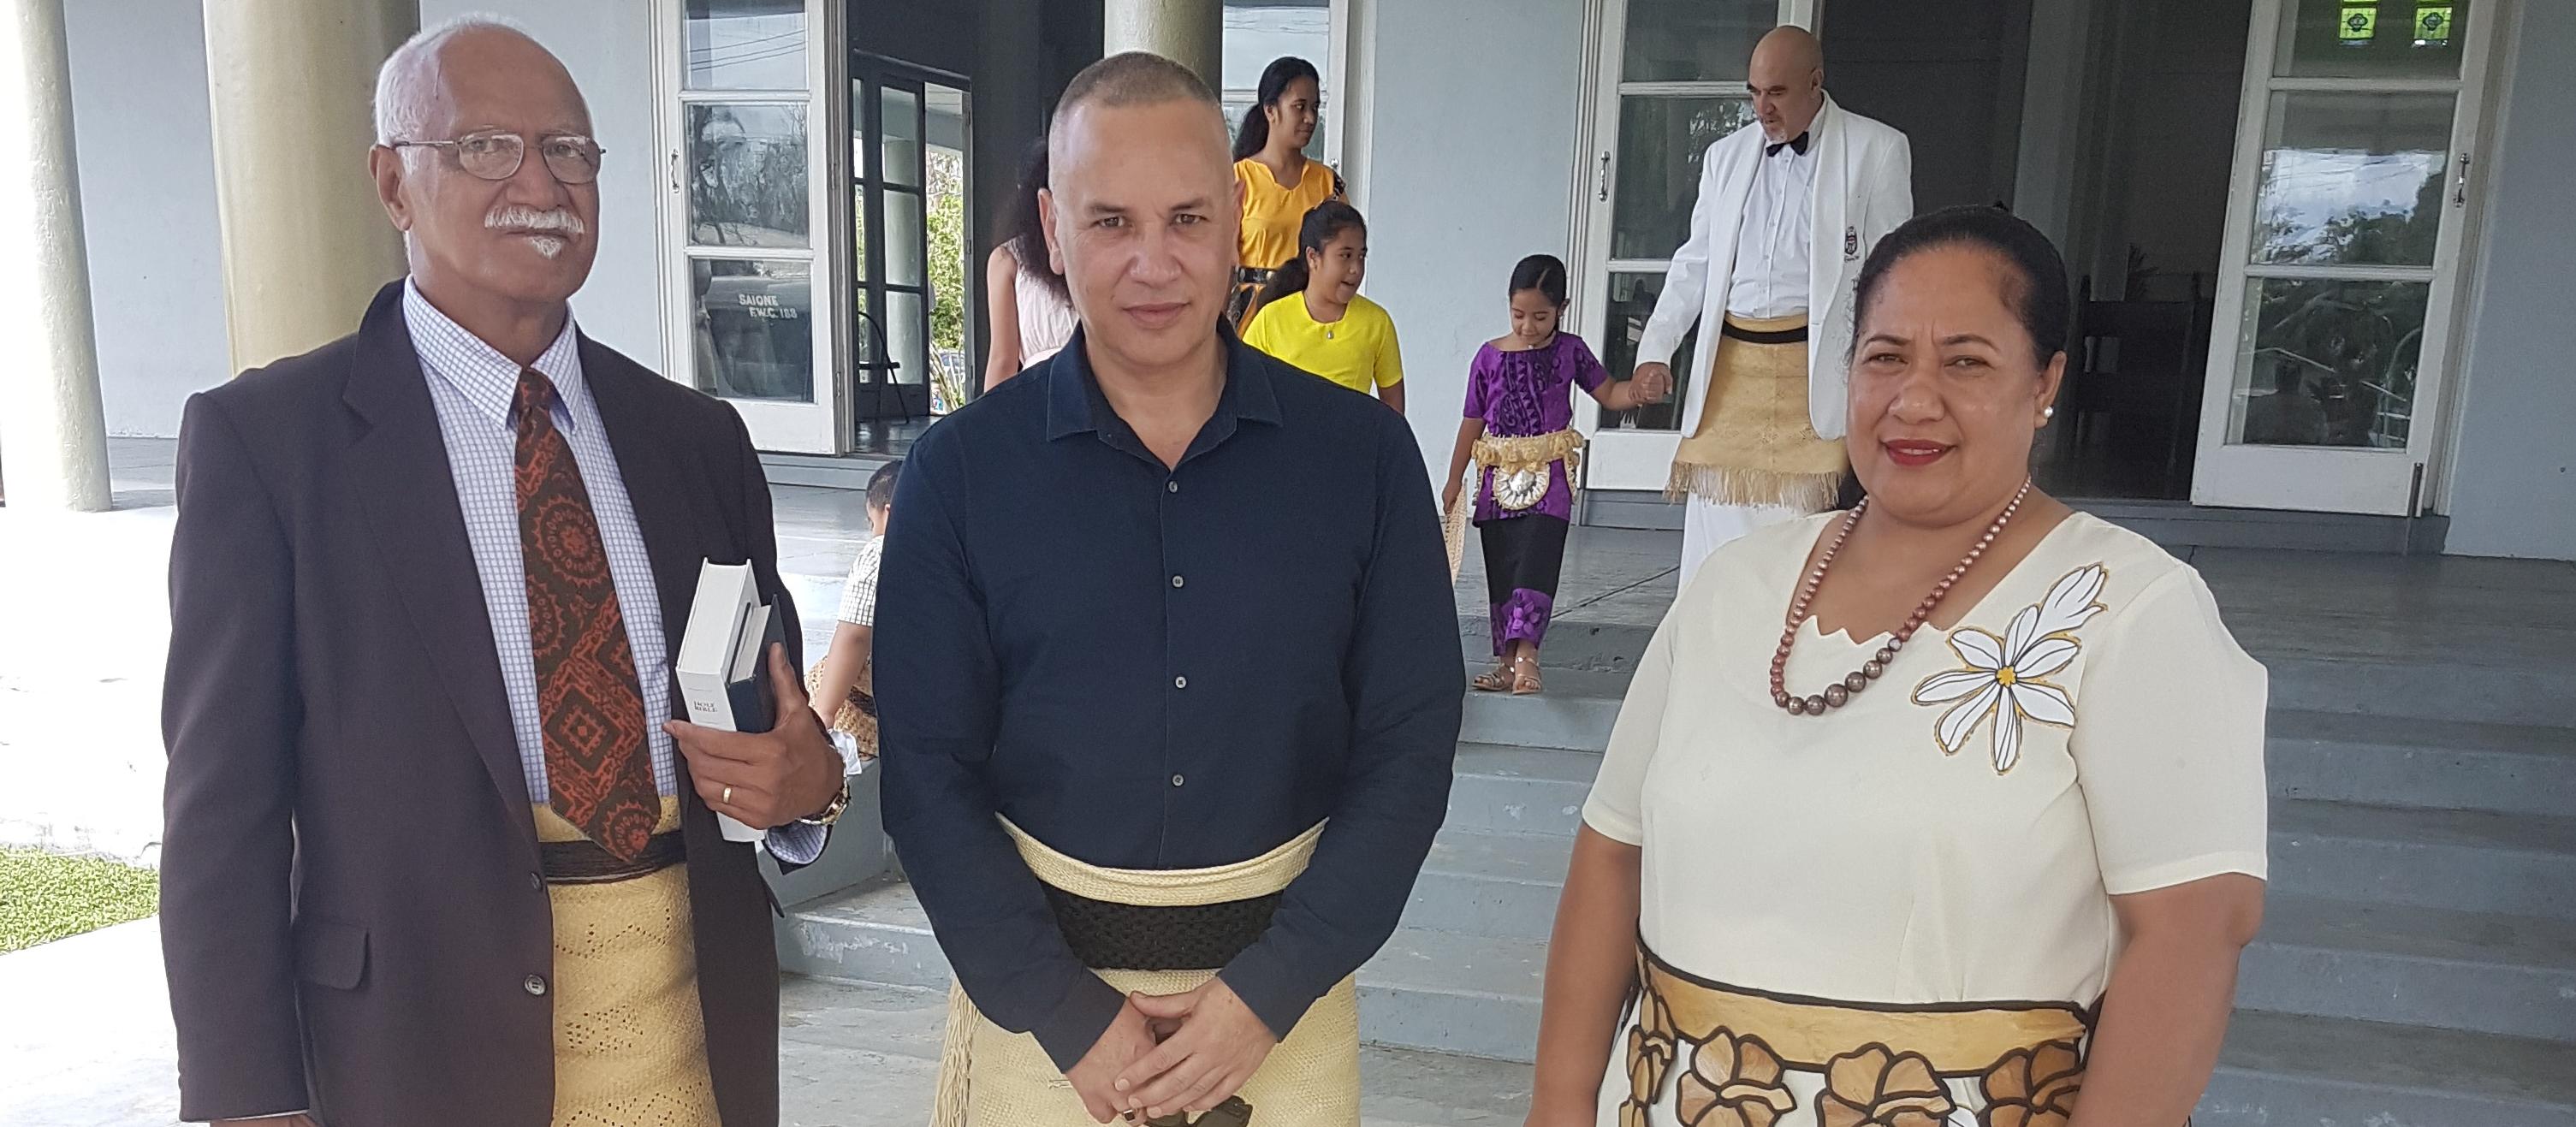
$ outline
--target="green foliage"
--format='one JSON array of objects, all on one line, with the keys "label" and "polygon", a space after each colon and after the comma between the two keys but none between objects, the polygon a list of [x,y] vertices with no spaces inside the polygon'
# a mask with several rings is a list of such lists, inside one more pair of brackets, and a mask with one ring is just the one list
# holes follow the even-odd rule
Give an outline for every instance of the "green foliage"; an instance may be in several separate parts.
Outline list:
[{"label": "green foliage", "polygon": [[150,916],[157,911],[158,877],[154,871],[91,858],[62,856],[33,850],[0,849],[0,954]]}]

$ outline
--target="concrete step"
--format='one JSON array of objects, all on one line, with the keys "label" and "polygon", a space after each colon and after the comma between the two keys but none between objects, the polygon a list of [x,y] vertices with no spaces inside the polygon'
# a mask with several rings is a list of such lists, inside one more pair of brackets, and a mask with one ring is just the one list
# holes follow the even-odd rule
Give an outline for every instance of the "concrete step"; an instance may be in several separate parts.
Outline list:
[{"label": "concrete step", "polygon": [[1446,825],[1454,829],[1572,835],[1580,824],[1582,807],[1601,762],[1598,753],[1480,744],[1463,744],[1457,754]]},{"label": "concrete step", "polygon": [[2576,814],[2576,729],[2423,720],[2274,709],[2268,722],[2268,763],[2272,793],[2289,797],[2398,806],[2551,815]]},{"label": "concrete step", "polygon": [[[2264,933],[2246,953],[2240,997],[2245,1004],[2266,1010],[2576,1041],[2576,922],[2560,919],[2329,900],[2283,893],[2271,897]],[[1404,925],[1424,931],[1543,943],[1551,934],[1571,843],[1557,836],[1452,830],[1440,834],[1408,905]]]},{"label": "concrete step", "polygon": [[2576,920],[2576,818],[2470,811],[2425,810],[2276,798],[2271,809],[2271,881],[2276,893],[2360,902]]},{"label": "concrete step", "polygon": [[[2284,1124],[2388,1123],[2435,1127],[2576,1127],[2576,1049],[2560,1041],[2249,1010],[2237,1014],[2218,1075],[2201,1110],[2201,1122],[2228,1127],[2279,1127]],[[1406,926],[1361,973],[1363,1032],[1372,1045],[1522,1062],[1533,1059],[1546,947],[1544,940],[1470,936]],[[944,989],[949,973],[908,886],[887,883],[806,907],[781,935],[782,962],[789,971],[826,978],[928,989]],[[2473,933],[2483,924],[2458,918],[2367,916],[2367,924],[2301,923],[2302,909],[2276,907],[2272,932],[2286,933],[2282,947],[2333,941],[2335,929],[2373,927],[2378,959],[2457,960],[2477,937],[2446,939],[2442,928],[2458,926]],[[2501,948],[2515,959],[2549,950],[2527,931],[2483,945],[2489,959]],[[2502,1010],[2546,1019],[2548,998],[2534,998]],[[2248,999],[2264,999],[2263,970],[2249,966]],[[2545,982],[2525,987],[2535,994],[2551,992]]]},{"label": "concrete step", "polygon": [[[2258,639],[2247,650],[2268,669],[2271,705],[2276,709],[2316,713],[2576,729],[2576,666],[2564,662],[2482,663],[2441,658],[2367,657],[2346,653],[2320,654],[2288,642],[2266,647]],[[1552,693],[1557,689],[1559,671],[1604,675],[1618,690],[1602,694],[1617,698],[1652,636],[1652,626],[1563,622],[1553,625],[1542,658]],[[1462,654],[1472,669],[1490,668],[1493,660],[1483,617],[1461,617]]]},{"label": "concrete step", "polygon": [[[1469,691],[1459,739],[1472,743],[1599,752],[1605,748],[1630,681],[1629,674],[1593,670],[1548,668],[1543,671],[1544,692],[1528,695]],[[1492,668],[1489,662],[1471,667],[1471,674]]]},{"label": "concrete step", "polygon": [[2193,1120],[2201,1127],[2576,1127],[2576,1066],[2566,1045],[2532,1040],[2239,1009],[2233,1016],[2218,1069]]},{"label": "concrete step", "polygon": [[[2264,1011],[2576,1042],[2576,921],[2276,896],[2269,899],[2262,936],[2244,954],[2238,1004]],[[2569,1045],[2570,1068],[2576,1068],[2576,1044]]]}]

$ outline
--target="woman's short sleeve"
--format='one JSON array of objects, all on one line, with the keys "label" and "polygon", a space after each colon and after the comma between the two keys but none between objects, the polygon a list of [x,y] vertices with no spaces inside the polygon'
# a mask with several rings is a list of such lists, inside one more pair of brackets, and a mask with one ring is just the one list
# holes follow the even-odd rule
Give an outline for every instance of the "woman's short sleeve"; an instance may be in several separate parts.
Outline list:
[{"label": "woman's short sleeve", "polygon": [[2081,682],[2076,727],[2070,738],[2106,890],[2115,896],[2148,891],[2225,873],[2267,876],[2267,808],[2264,760],[2268,675],[2230,636],[2203,581],[2186,567],[2151,580],[2094,641]]},{"label": "woman's short sleeve", "polygon": [[1583,810],[1583,819],[1594,831],[1613,840],[1633,846],[1643,846],[1642,799],[1646,775],[1661,739],[1671,677],[1674,619],[1668,614],[1644,653],[1616,721],[1596,779]]},{"label": "woman's short sleeve", "polygon": [[1594,392],[1610,379],[1610,374],[1585,341],[1579,338],[1568,337],[1573,367],[1573,383],[1586,393]]}]

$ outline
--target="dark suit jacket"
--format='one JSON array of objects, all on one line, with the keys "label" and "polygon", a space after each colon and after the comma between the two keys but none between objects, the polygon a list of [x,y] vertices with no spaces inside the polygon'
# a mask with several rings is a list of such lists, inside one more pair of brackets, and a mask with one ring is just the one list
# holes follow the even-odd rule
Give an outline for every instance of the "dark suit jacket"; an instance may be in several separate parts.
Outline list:
[{"label": "dark suit jacket", "polygon": [[[543,1127],[553,1106],[551,913],[501,673],[441,433],[394,283],[379,293],[357,334],[242,376],[189,401],[178,449],[178,515],[171,565],[172,632],[163,712],[168,754],[160,924],[178,1042],[183,1119],[200,1120],[310,1108],[329,1127]],[[649,552],[670,645],[676,649],[702,559],[752,563],[794,646],[799,633],[777,575],[770,495],[746,430],[730,407],[657,375],[585,337],[580,356]],[[728,1127],[766,1127],[777,1121],[777,972],[768,891],[750,845],[728,843],[689,785],[679,762],[701,1000],[715,1094]],[[671,654],[636,654],[642,674],[669,676]]]}]

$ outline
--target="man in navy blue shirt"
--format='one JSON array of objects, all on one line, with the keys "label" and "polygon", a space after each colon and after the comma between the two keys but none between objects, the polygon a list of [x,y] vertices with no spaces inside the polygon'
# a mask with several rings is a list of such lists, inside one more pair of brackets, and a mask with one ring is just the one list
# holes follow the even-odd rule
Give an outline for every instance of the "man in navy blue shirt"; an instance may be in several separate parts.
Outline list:
[{"label": "man in navy blue shirt", "polygon": [[886,825],[975,1014],[953,1022],[941,1107],[951,1122],[1040,1124],[1205,1111],[1239,1093],[1277,1122],[1357,1124],[1356,1021],[1348,978],[1392,933],[1444,812],[1464,688],[1458,628],[1429,481],[1409,427],[1381,404],[1250,350],[1218,327],[1235,259],[1239,208],[1218,101],[1194,75],[1167,60],[1137,53],[1102,61],[1069,86],[1052,126],[1052,178],[1042,208],[1050,251],[1069,283],[1082,328],[1061,354],[956,413],[920,439],[906,465],[883,563],[878,620]]}]

